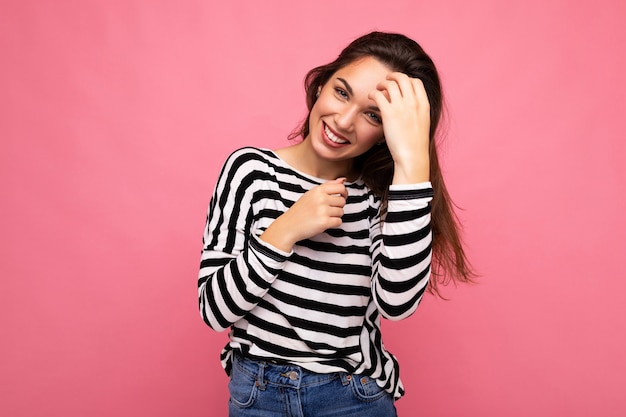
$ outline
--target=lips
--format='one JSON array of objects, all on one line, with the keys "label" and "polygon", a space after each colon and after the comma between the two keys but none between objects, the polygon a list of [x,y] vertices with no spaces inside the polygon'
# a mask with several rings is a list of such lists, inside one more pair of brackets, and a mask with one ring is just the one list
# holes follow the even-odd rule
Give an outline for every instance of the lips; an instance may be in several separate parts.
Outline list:
[{"label": "lips", "polygon": [[324,133],[327,138],[332,142],[337,145],[342,145],[347,144],[350,142],[348,140],[344,138],[340,135],[334,132],[324,123]]}]

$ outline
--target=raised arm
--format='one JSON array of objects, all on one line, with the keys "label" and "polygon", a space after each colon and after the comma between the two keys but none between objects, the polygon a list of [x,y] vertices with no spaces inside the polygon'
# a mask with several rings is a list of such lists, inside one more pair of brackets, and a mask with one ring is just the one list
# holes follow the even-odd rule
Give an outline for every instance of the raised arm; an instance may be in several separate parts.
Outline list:
[{"label": "raised arm", "polygon": [[429,179],[430,163],[429,157],[430,131],[430,105],[422,81],[394,71],[388,75],[370,95],[380,109],[383,122],[384,137],[394,162],[394,176],[389,189],[387,211],[382,227],[378,222],[374,222],[371,232],[372,240],[373,271],[372,290],[374,299],[383,316],[395,320],[403,319],[415,311],[427,286],[431,271],[432,241],[430,208],[433,192]]}]

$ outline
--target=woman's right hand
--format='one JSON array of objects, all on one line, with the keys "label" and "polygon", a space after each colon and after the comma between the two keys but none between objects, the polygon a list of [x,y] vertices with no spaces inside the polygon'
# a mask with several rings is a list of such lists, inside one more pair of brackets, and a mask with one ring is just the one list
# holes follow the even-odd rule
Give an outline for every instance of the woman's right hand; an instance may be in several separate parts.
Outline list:
[{"label": "woman's right hand", "polygon": [[260,239],[285,252],[290,252],[296,242],[316,235],[328,229],[339,227],[342,222],[343,210],[348,194],[344,183],[346,178],[338,178],[315,187],[305,193],[284,213],[271,224],[260,237]]}]

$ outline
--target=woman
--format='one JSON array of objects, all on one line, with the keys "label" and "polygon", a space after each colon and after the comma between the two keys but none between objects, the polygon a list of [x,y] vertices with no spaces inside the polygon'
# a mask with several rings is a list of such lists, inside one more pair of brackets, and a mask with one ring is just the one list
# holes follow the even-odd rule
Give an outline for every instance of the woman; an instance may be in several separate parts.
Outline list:
[{"label": "woman", "polygon": [[335,61],[311,70],[304,81],[309,115],[293,137],[302,136],[303,141],[275,151],[247,147],[234,152],[225,163],[210,204],[204,236],[199,282],[199,306],[204,321],[216,331],[230,329],[230,341],[221,354],[222,365],[230,376],[230,416],[395,416],[394,401],[404,394],[396,358],[384,349],[380,329],[381,316],[396,321],[412,315],[427,288],[437,293],[437,283],[451,279],[470,281],[472,274],[459,240],[457,221],[439,168],[435,138],[442,110],[442,95],[438,74],[431,59],[416,42],[400,34],[372,32],[348,44]]}]

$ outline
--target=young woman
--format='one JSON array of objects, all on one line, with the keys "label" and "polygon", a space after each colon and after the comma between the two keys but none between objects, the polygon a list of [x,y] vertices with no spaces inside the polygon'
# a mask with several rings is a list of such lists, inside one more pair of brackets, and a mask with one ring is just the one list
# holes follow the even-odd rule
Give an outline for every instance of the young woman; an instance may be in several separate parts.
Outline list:
[{"label": "young woman", "polygon": [[380,328],[381,317],[397,321],[413,314],[427,288],[437,294],[437,283],[450,280],[469,281],[472,275],[460,242],[457,223],[438,162],[435,138],[442,110],[442,94],[438,74],[431,59],[416,42],[400,34],[373,32],[351,42],[334,62],[312,69],[304,79],[309,115],[294,136],[303,137],[297,144],[274,151],[249,147],[235,151],[225,162],[211,200],[205,231],[198,286],[200,311],[205,322],[216,331],[230,330],[230,340],[220,357],[230,379],[230,416],[395,416],[394,401],[404,394],[396,358],[384,348]]}]

